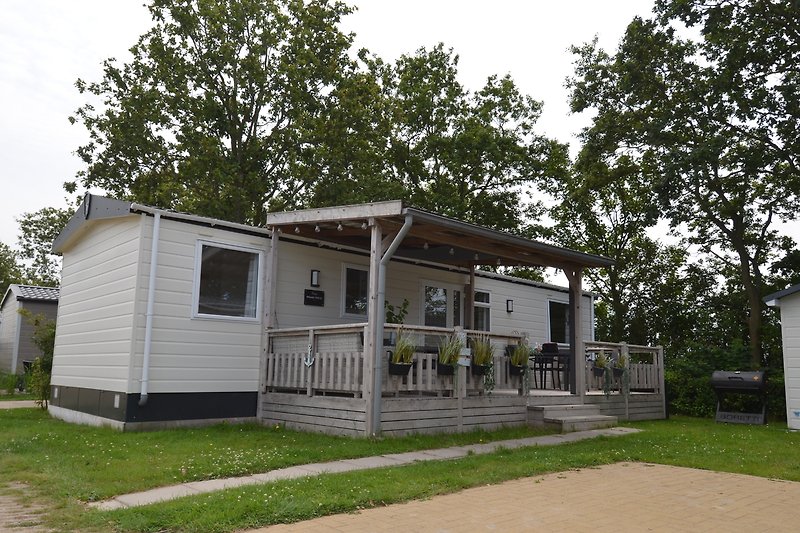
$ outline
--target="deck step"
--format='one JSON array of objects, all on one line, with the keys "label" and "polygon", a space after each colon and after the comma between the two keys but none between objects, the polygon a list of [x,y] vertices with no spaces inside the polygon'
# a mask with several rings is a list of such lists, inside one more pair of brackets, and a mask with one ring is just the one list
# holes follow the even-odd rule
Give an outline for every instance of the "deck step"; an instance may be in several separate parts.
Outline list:
[{"label": "deck step", "polygon": [[556,418],[572,416],[592,416],[601,414],[598,406],[594,405],[568,404],[562,405],[534,405],[528,407],[529,415],[529,419],[534,423],[541,422],[547,418]]},{"label": "deck step", "polygon": [[616,426],[618,420],[616,416],[602,415],[590,415],[588,416],[570,416],[551,418],[545,418],[543,421],[545,427],[551,427],[559,430],[563,433],[569,432],[608,428]]}]

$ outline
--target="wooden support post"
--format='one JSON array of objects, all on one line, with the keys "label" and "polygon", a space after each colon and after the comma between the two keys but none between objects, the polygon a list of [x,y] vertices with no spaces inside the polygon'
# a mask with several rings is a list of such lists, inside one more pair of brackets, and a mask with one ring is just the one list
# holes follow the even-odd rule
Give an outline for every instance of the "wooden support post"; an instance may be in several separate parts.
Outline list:
[{"label": "wooden support post", "polygon": [[380,408],[380,398],[375,398],[375,380],[381,378],[379,366],[380,362],[376,356],[377,348],[382,345],[383,339],[378,339],[379,320],[378,305],[383,306],[383,302],[378,302],[380,261],[383,255],[382,244],[382,234],[380,224],[374,219],[370,219],[371,233],[370,264],[369,270],[368,287],[367,333],[364,344],[365,369],[364,390],[364,396],[366,403],[366,436],[374,436],[380,432],[379,421],[379,413],[376,413],[376,407]]},{"label": "wooden support post", "polygon": [[[620,357],[622,357],[625,362],[625,372],[628,372],[628,378],[630,384],[630,379],[629,370],[630,364],[629,349],[627,343],[622,342],[620,345]],[[624,390],[624,373],[623,377],[620,383],[620,393],[623,394],[624,399],[625,413],[625,421],[629,420],[629,390],[627,391]]]},{"label": "wooden support post", "polygon": [[315,332],[313,328],[309,328],[308,339],[307,358],[311,363],[310,365],[304,362],[306,372],[307,390],[307,396],[313,396],[313,386],[314,368],[316,365],[314,359],[316,352],[316,347]]},{"label": "wooden support post", "polygon": [[570,349],[573,357],[571,364],[572,371],[570,375],[570,393],[579,396],[582,405],[586,394],[585,350],[582,335],[582,272],[580,268],[563,268],[564,272],[569,281],[569,338]]},{"label": "wooden support post", "polygon": [[658,344],[656,357],[657,359],[655,366],[658,373],[658,377],[657,381],[659,390],[657,391],[662,395],[663,401],[663,414],[665,419],[668,416],[666,399],[665,380],[665,366],[663,346],[659,345]]},{"label": "wooden support post", "polygon": [[474,314],[475,292],[475,265],[471,263],[470,268],[468,291],[466,295],[465,310],[466,316],[464,322],[466,329],[470,330],[474,330],[474,320],[475,312]]}]

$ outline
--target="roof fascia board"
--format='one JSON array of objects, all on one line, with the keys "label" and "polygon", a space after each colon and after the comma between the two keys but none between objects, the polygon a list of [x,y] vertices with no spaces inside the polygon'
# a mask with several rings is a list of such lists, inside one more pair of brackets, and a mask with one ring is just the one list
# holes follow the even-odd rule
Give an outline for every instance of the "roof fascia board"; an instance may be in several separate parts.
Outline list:
[{"label": "roof fascia board", "polygon": [[279,226],[283,225],[317,223],[348,220],[399,216],[403,215],[403,203],[399,200],[354,205],[318,208],[267,214],[267,226]]},{"label": "roof fascia board", "polygon": [[800,284],[796,284],[780,291],[771,294],[764,297],[763,300],[767,306],[774,307],[780,307],[780,303],[779,300],[786,297],[796,293],[800,292]]},{"label": "roof fascia board", "polygon": [[407,208],[406,211],[411,213],[414,218],[418,220],[457,231],[472,233],[484,238],[530,249],[554,256],[562,258],[558,268],[568,267],[571,265],[604,267],[614,265],[614,260],[604,257],[566,249],[532,240],[522,237],[459,221],[417,209]]}]

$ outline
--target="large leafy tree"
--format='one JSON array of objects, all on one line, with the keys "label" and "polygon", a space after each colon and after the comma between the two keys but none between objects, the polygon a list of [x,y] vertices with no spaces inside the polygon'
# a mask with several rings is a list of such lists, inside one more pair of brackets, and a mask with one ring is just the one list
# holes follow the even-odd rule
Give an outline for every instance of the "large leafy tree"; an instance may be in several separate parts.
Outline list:
[{"label": "large leafy tree", "polygon": [[521,92],[510,76],[491,76],[479,90],[471,92],[458,81],[458,56],[441,43],[431,49],[421,48],[413,54],[402,56],[392,65],[362,53],[364,69],[345,86],[348,92],[336,92],[338,121],[327,132],[335,131],[338,139],[331,139],[324,145],[340,147],[340,152],[329,153],[332,157],[320,163],[322,169],[310,203],[325,204],[394,198],[403,198],[416,206],[463,220],[513,232],[525,231],[525,215],[538,214],[539,205],[523,194],[540,178],[563,175],[569,163],[566,146],[533,132],[543,105]]},{"label": "large leafy tree", "polygon": [[46,286],[60,286],[60,276],[61,262],[60,257],[52,252],[52,243],[65,226],[74,212],[74,207],[69,206],[64,208],[43,208],[35,212],[23,214],[17,221],[20,227],[19,246],[19,255],[27,283]]},{"label": "large leafy tree", "polygon": [[23,272],[18,262],[17,253],[4,243],[0,242],[0,301],[8,289],[9,285],[22,282],[23,278]]},{"label": "large leafy tree", "polygon": [[[581,158],[603,162],[624,154],[638,165],[665,215],[674,226],[684,225],[690,231],[689,241],[734,269],[746,297],[747,332],[752,366],[762,365],[762,298],[765,268],[780,252],[794,243],[778,234],[775,221],[794,219],[800,200],[800,175],[797,162],[799,108],[796,88],[798,79],[797,22],[800,13],[797,2],[682,1],[658,2],[653,20],[634,19],[615,54],[610,56],[592,43],[577,49],[576,76],[571,82],[571,104],[573,111],[595,110],[593,125],[584,132]],[[681,39],[675,27],[681,22],[700,29],[700,39]],[[751,36],[762,46],[753,46]]]},{"label": "large leafy tree", "polygon": [[[308,183],[307,162],[314,152],[314,128],[329,110],[327,94],[339,85],[352,64],[348,54],[352,38],[338,30],[339,19],[351,10],[341,2],[324,0],[153,0],[149,7],[155,25],[131,49],[133,60],[121,66],[111,58],[104,63],[104,77],[98,82],[77,81],[78,89],[94,98],[78,110],[74,118],[88,129],[91,141],[77,150],[88,166],[78,177],[83,186],[101,188],[116,196],[235,221],[262,224],[270,205],[292,206]],[[68,190],[75,190],[77,182],[67,184]]]}]

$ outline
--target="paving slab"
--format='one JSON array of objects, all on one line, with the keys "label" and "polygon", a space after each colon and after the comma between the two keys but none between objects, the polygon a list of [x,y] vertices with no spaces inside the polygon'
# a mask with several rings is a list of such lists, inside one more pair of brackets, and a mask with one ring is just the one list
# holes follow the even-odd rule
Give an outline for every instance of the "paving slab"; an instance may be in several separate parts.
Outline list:
[{"label": "paving slab", "polygon": [[37,406],[34,400],[9,400],[7,401],[0,401],[0,409],[30,408],[35,408]]},{"label": "paving slab", "polygon": [[352,465],[354,466],[353,470],[377,468],[396,466],[403,464],[401,461],[385,456],[375,456],[371,457],[367,457],[356,459],[352,459],[342,460],[343,463]]},{"label": "paving slab", "polygon": [[590,532],[695,531],[726,533],[752,533],[758,531],[795,531],[800,521],[800,483],[773,480],[751,476],[639,463],[619,463],[613,465],[562,472],[513,480],[495,485],[476,487],[452,494],[360,511],[356,513],[335,515],[297,523],[257,529],[246,533],[262,533],[412,531],[424,533],[467,533],[485,531],[521,532],[544,531],[586,533]]}]

